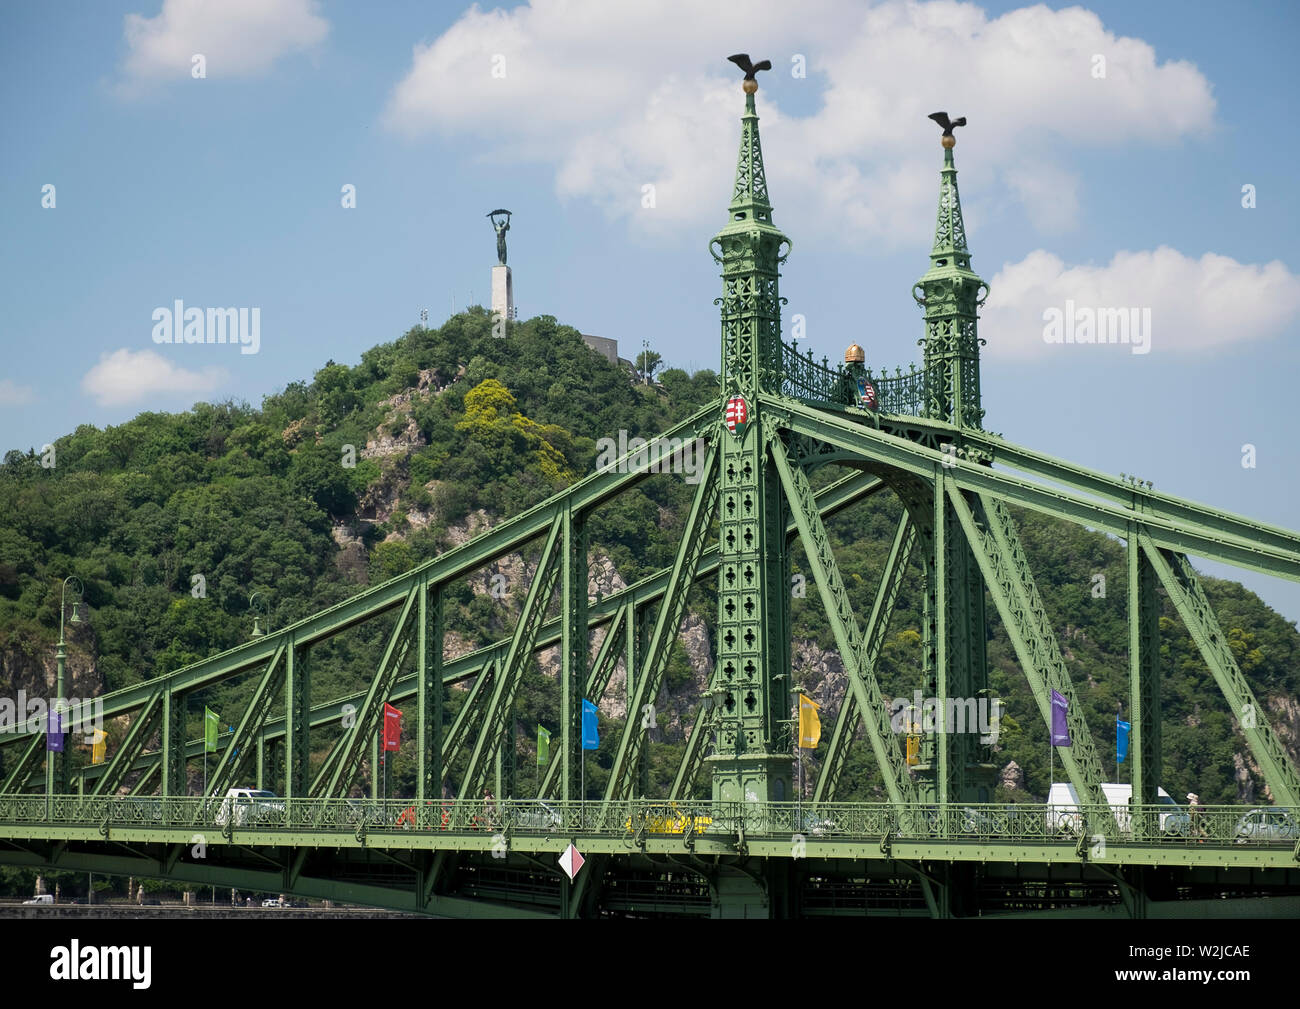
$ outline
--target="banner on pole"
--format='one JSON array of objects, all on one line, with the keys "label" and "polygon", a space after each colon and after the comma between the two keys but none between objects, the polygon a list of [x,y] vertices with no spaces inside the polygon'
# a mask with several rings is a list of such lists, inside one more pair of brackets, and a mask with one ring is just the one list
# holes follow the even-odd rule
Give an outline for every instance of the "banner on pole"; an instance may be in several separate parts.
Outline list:
[{"label": "banner on pole", "polygon": [[798,720],[799,734],[799,748],[816,749],[820,739],[821,728],[818,712],[819,706],[804,694],[799,694],[799,715]]},{"label": "banner on pole", "polygon": [[1051,746],[1071,747],[1072,743],[1069,733],[1067,717],[1068,709],[1068,702],[1066,698],[1056,691],[1051,690]]},{"label": "banner on pole", "polygon": [[217,752],[217,740],[219,729],[219,715],[205,706],[204,713],[204,734],[205,752]]},{"label": "banner on pole", "polygon": [[595,704],[584,698],[582,702],[581,731],[582,741],[581,745],[583,750],[595,750],[599,746],[598,723],[598,709]]},{"label": "banner on pole", "polygon": [[1128,754],[1129,738],[1132,723],[1121,720],[1117,718],[1116,722],[1117,730],[1117,763],[1124,763]]},{"label": "banner on pole", "polygon": [[400,749],[401,739],[401,727],[402,712],[386,702],[384,703],[383,751],[396,751]]},{"label": "banner on pole", "polygon": [[64,734],[62,730],[62,717],[60,712],[50,711],[48,715],[46,749],[50,752],[64,752]]}]

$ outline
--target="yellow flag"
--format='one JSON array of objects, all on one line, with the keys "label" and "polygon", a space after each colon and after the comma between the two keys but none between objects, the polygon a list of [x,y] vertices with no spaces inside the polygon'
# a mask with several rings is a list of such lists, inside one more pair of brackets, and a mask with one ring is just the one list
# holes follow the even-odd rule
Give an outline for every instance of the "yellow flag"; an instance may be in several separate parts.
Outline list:
[{"label": "yellow flag", "polygon": [[106,733],[101,730],[94,730],[94,735],[92,745],[92,764],[98,764],[104,762],[106,754]]},{"label": "yellow flag", "polygon": [[799,694],[799,748],[813,749],[817,747],[820,739],[821,728],[818,714],[819,706],[805,695]]}]

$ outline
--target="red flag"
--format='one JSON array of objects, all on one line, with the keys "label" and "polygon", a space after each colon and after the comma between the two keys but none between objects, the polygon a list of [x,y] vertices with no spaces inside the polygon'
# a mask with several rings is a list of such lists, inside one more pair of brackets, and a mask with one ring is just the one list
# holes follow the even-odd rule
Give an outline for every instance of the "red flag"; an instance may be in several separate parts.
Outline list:
[{"label": "red flag", "polygon": [[400,749],[401,737],[401,724],[402,712],[385,702],[384,710],[383,747],[384,751],[395,751]]}]

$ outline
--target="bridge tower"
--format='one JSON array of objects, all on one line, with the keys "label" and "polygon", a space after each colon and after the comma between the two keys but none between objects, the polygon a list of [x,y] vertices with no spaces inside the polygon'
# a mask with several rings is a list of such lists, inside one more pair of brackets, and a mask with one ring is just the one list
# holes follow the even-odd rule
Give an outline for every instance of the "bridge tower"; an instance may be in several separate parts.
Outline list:
[{"label": "bridge tower", "polygon": [[734,189],[726,224],[709,243],[710,251],[722,268],[723,293],[721,298],[722,382],[732,432],[721,435],[720,466],[717,656],[711,692],[714,702],[713,755],[707,758],[715,801],[792,801],[792,735],[790,721],[790,681],[789,572],[784,540],[790,512],[766,447],[775,430],[756,407],[759,393],[780,393],[781,339],[778,268],[790,251],[791,242],[773,223],[761,148],[755,101],[757,83],[750,70],[744,82],[745,103]]},{"label": "bridge tower", "polygon": [[977,313],[988,293],[988,286],[971,268],[954,162],[955,137],[951,127],[965,125],[964,117],[951,124],[945,112],[930,116],[943,126],[944,163],[941,172],[936,227],[929,268],[911,290],[924,315],[925,414],[960,430],[937,447],[944,451],[943,464],[936,467],[927,494],[902,494],[919,532],[925,581],[923,600],[923,693],[934,705],[924,737],[917,772],[920,797],[926,801],[992,801],[994,770],[988,746],[969,717],[993,705],[987,674],[985,583],[950,499],[952,471],[958,460],[980,463],[978,453],[968,452],[958,433],[963,428],[980,428],[984,411],[981,405]]}]

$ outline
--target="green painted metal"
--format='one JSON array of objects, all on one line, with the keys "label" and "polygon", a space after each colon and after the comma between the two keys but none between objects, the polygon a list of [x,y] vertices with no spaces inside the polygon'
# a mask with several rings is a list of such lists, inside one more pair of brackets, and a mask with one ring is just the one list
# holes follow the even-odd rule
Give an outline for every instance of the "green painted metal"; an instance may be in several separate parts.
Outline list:
[{"label": "green painted metal", "polygon": [[160,689],[138,714],[114,755],[108,762],[103,774],[96,780],[91,795],[115,794],[123,783],[135,759],[140,752],[146,740],[150,738],[159,726],[163,710],[163,693]]},{"label": "green painted metal", "polygon": [[1129,720],[1131,727],[1129,752],[1132,763],[1132,803],[1157,803],[1162,772],[1161,745],[1160,633],[1159,626],[1160,601],[1156,591],[1156,572],[1141,547],[1135,523],[1127,541],[1128,582],[1127,603],[1130,638],[1129,647]]},{"label": "green painted metal", "polygon": [[419,611],[417,615],[417,700],[415,733],[417,766],[417,804],[441,796],[442,740],[444,695],[443,671],[444,607],[441,587],[430,587],[426,579],[419,588]]},{"label": "green painted metal", "polygon": [[[578,785],[581,775],[575,765],[579,756],[581,700],[587,695],[588,625],[587,617],[588,595],[587,538],[585,516],[567,507],[564,513],[561,597],[561,677],[560,730],[561,746],[557,761],[548,771],[558,769],[561,781],[561,796],[565,801],[578,797]],[[607,638],[613,638],[614,626],[607,633]]]},{"label": "green painted metal", "polygon": [[787,559],[784,549],[787,508],[777,483],[768,470],[767,441],[775,431],[755,405],[760,392],[781,390],[784,372],[780,322],[779,267],[790,253],[791,240],[773,225],[755,102],[756,82],[747,79],[734,191],[725,225],[709,243],[710,253],[722,268],[721,327],[721,383],[725,395],[743,398],[749,417],[720,443],[719,600],[717,659],[711,689],[720,700],[712,721],[714,752],[705,759],[711,771],[713,798],[720,800],[761,802],[787,799],[793,792],[792,734],[789,719],[791,686]]},{"label": "green painted metal", "polygon": [[1197,577],[1186,557],[1159,550],[1144,533],[1138,533],[1144,552],[1183,620],[1226,700],[1261,769],[1275,801],[1282,806],[1300,805],[1300,777],[1281,742],[1268,723],[1264,707],[1259,703],[1242,674]]},{"label": "green painted metal", "polygon": [[292,655],[294,649],[291,637],[280,644],[255,688],[234,735],[233,741],[220,755],[216,767],[207,778],[207,794],[221,796],[230,788],[243,782],[246,769],[256,760],[255,740],[277,695],[283,686],[288,670],[286,655]]},{"label": "green painted metal", "polygon": [[1112,504],[1009,475],[965,458],[962,454],[942,452],[854,422],[850,415],[818,410],[790,399],[760,396],[759,407],[783,427],[900,472],[923,478],[932,477],[934,465],[947,466],[948,477],[959,489],[990,495],[1018,506],[1125,537],[1130,521],[1140,521],[1157,546],[1300,582],[1300,552],[1274,546],[1261,540],[1251,542],[1198,525],[1182,523],[1169,515],[1137,512],[1134,508]]},{"label": "green painted metal", "polygon": [[[915,526],[905,513],[898,525],[864,632],[865,667],[873,678],[906,569],[917,539]],[[833,801],[850,749],[850,744],[863,710],[859,705],[856,691],[850,690],[845,693],[844,701],[828,749],[822,757],[822,768],[816,783],[813,800],[817,803]],[[863,719],[864,728],[871,719]]]},{"label": "green painted metal", "polygon": [[[489,759],[493,759],[506,740],[508,729],[513,725],[512,712],[514,698],[526,661],[530,661],[537,634],[561,573],[564,516],[561,510],[553,522],[508,651],[493,684],[493,690],[482,715],[480,730],[462,780],[461,794],[479,794],[486,779]],[[582,572],[582,590],[585,595],[585,565]]]},{"label": "green painted metal", "polygon": [[[285,652],[284,709],[288,714],[284,721],[285,731],[283,739],[283,795],[296,797],[309,794],[311,786],[310,769],[311,750],[310,739],[312,725],[309,717],[310,705],[310,650],[298,647],[293,637],[289,636]],[[265,729],[270,713],[261,722],[262,730],[258,736],[259,781],[267,777],[265,746],[268,740]]]},{"label": "green painted metal", "polygon": [[892,730],[888,713],[874,670],[875,659],[852,611],[825,528],[812,505],[812,491],[802,469],[792,464],[780,439],[774,438],[771,443],[772,458],[800,533],[812,574],[821,595],[858,708],[863,714],[866,733],[892,802],[902,804],[914,802],[918,796],[896,736]]},{"label": "green painted metal", "polygon": [[925,415],[963,427],[979,428],[984,415],[980,393],[977,312],[988,292],[988,285],[970,269],[970,256],[961,208],[950,134],[945,138],[936,229],[929,270],[913,287],[913,297],[923,309],[926,331],[923,343],[926,390]]},{"label": "green painted metal", "polygon": [[[346,729],[335,748],[339,751],[328,779],[313,789],[313,796],[345,796],[350,790],[359,771],[362,758],[367,746],[378,739],[383,716],[383,706],[390,694],[391,688],[411,643],[412,633],[412,613],[416,611],[421,583],[417,580],[407,592],[405,601],[387,643],[378,669],[352,726]],[[372,748],[371,763],[372,786],[377,775],[377,762]]]},{"label": "green painted metal", "polygon": [[[719,498],[718,449],[716,433],[709,446],[666,589],[663,603],[659,608],[652,636],[635,680],[635,692],[629,704],[627,717],[611,769],[605,799],[609,800],[623,798],[631,793],[639,759],[648,734],[643,711],[656,700],[685,609],[690,585],[694,581],[698,564]],[[636,622],[634,618],[627,629],[627,638],[636,639]]]},{"label": "green painted metal", "polygon": [[1103,777],[1101,759],[1083,715],[1043,603],[1034,582],[1009,513],[996,499],[979,498],[980,523],[962,494],[954,489],[949,496],[985,579],[987,585],[1049,731],[1052,718],[1050,690],[1058,691],[1068,702],[1067,721],[1073,746],[1055,748],[1081,802],[1101,805],[1105,800],[1100,788]]},{"label": "green painted metal", "polygon": [[[607,631],[595,657],[592,661],[580,696],[594,701],[603,697],[604,693],[618,660],[618,656],[630,622],[634,619],[636,604],[634,599],[625,604]],[[538,790],[538,798],[544,798],[552,794],[556,778],[562,776],[566,762],[561,759],[551,759]],[[571,731],[576,734],[581,728],[576,715]],[[566,801],[578,796],[561,795]]]},{"label": "green painted metal", "polygon": [[0,785],[0,794],[20,791],[26,782],[27,776],[38,763],[38,759],[43,749],[44,740],[41,734],[37,733],[31,736],[27,746],[16,759],[12,769]]},{"label": "green painted metal", "polygon": [[[773,223],[749,70],[732,202],[709,251],[721,268],[721,397],[653,443],[662,458],[676,439],[706,438],[710,453],[672,566],[616,594],[587,598],[587,521],[595,508],[663,467],[612,466],[400,577],[248,644],[105,697],[104,717],[133,716],[109,764],[82,770],[74,797],[51,759],[44,794],[0,794],[0,862],[130,868],[134,872],[332,896],[424,913],[588,916],[605,913],[815,914],[824,885],[856,886],[855,873],[900,889],[908,914],[958,916],[978,910],[976,880],[1031,877],[1017,900],[1034,904],[1032,887],[1068,872],[1094,907],[1110,901],[1134,918],[1156,910],[1147,867],[1232,893],[1280,880],[1279,902],[1300,891],[1300,842],[1242,836],[1242,808],[1213,809],[1180,833],[1154,801],[1160,774],[1159,582],[1165,586],[1231,707],[1276,799],[1300,805],[1300,779],[1239,671],[1185,553],[1300,581],[1300,534],[1172,497],[1023,448],[983,430],[977,313],[988,288],[972,269],[948,136],[930,268],[912,290],[924,313],[923,362],[893,373],[799,355],[781,340],[779,272],[791,242]],[[994,603],[1046,722],[1052,688],[1069,698],[1073,747],[1057,751],[1085,804],[1067,823],[1039,808],[984,805],[993,766],[977,734],[941,731],[925,739],[920,765],[908,769],[876,678],[876,664],[912,553],[922,561],[924,692],[942,701],[987,696],[985,591]],[[1135,795],[1122,814],[1100,802],[1101,763],[1007,507],[1012,504],[1111,533],[1129,542],[1130,707]],[[850,682],[811,804],[792,804],[789,541],[800,535]],[[666,800],[648,796],[649,707],[655,702],[693,584],[715,575],[720,589],[714,672]],[[246,673],[248,702],[234,736],[222,737],[210,789],[217,793],[256,770],[257,781],[283,782],[284,808],[249,823],[216,824],[213,863],[195,866],[185,859],[193,829],[215,815],[187,793],[187,759],[204,756],[203,740],[185,740],[187,695]],[[443,661],[443,587],[541,539],[545,544],[514,633],[454,660]],[[823,518],[888,487],[905,506],[864,630],[849,605]],[[559,645],[560,746],[537,789],[549,802],[517,799],[515,691],[535,653]],[[310,705],[310,648],[363,621],[396,621],[366,691]],[[625,663],[628,712],[603,801],[577,801],[579,699],[602,700],[617,663]],[[416,798],[379,802],[378,727],[384,702],[415,698]],[[833,802],[859,718],[887,783],[888,804]],[[25,727],[0,734],[12,761],[0,792],[19,792],[40,780],[42,735]],[[356,716],[310,782],[311,734],[337,724],[349,704]],[[553,863],[571,839],[592,859],[581,884],[570,888]],[[749,420],[733,434],[722,425],[728,398],[744,397]],[[853,471],[814,495],[807,473],[829,465]],[[473,680],[451,725],[443,726],[446,688]],[[856,380],[866,375],[877,385],[879,412],[859,409]],[[371,803],[346,801],[368,757]],[[704,766],[710,767],[711,801],[688,797]],[[498,799],[491,809],[475,796],[495,771]],[[789,840],[806,835],[806,869]],[[464,764],[452,800],[441,789]],[[591,634],[606,633],[590,662]],[[558,589],[558,616],[546,617]],[[159,733],[159,752],[142,750]]]}]

